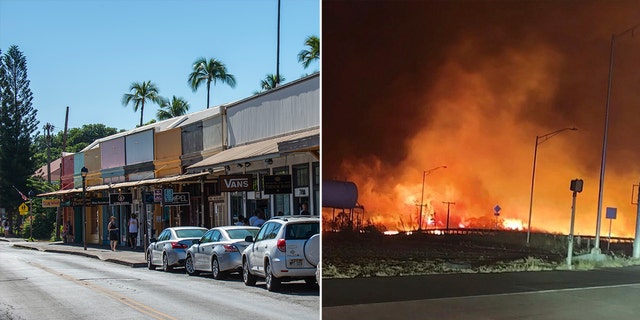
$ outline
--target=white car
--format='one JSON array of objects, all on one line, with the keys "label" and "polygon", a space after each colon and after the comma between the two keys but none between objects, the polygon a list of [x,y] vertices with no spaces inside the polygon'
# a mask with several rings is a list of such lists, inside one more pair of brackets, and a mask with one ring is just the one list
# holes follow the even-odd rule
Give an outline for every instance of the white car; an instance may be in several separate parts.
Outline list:
[{"label": "white car", "polygon": [[242,257],[243,269],[243,281],[248,287],[256,284],[258,278],[264,278],[268,291],[277,291],[282,282],[304,279],[307,284],[315,284],[317,266],[320,261],[320,220],[318,216],[277,216],[264,223],[254,240],[250,235],[245,240],[251,244],[243,251]]},{"label": "white car", "polygon": [[200,271],[211,272],[214,279],[223,279],[229,272],[242,272],[242,265],[241,254],[248,244],[245,240],[247,236],[256,236],[258,232],[259,228],[250,226],[224,226],[212,228],[204,234],[201,239],[192,241],[194,244],[188,249],[185,264],[185,268],[188,275],[197,275]]},{"label": "white car", "polygon": [[193,240],[200,239],[208,229],[200,227],[193,227],[183,226],[181,227],[172,227],[164,229],[160,234],[157,239],[152,238],[147,249],[147,266],[149,270],[153,270],[158,266],[162,266],[163,271],[170,271],[175,267],[183,267],[185,262],[186,254],[187,249],[193,244]]}]

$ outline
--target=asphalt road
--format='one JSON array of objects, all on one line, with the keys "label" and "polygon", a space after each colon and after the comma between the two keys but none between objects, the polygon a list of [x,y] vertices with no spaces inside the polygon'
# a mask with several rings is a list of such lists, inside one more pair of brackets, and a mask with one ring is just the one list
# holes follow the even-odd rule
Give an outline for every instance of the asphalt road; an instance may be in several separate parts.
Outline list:
[{"label": "asphalt road", "polygon": [[457,274],[418,276],[344,279],[323,279],[322,314],[323,319],[520,319],[640,319],[640,266],[589,271],[554,271],[482,274]]},{"label": "asphalt road", "polygon": [[132,267],[82,256],[15,248],[6,242],[0,242],[0,319],[181,319],[318,319],[320,310],[319,291],[317,286],[306,286],[304,282],[283,284],[283,292],[277,293],[268,292],[260,281],[257,287],[248,287],[243,284],[239,275],[223,281],[214,280],[208,275],[189,277],[182,270],[169,273]]}]

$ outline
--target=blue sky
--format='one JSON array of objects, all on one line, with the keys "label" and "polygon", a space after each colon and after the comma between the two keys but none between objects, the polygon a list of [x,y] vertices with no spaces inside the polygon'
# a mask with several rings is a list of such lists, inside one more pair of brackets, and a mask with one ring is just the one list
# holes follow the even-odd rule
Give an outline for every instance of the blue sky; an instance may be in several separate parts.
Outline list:
[{"label": "blue sky", "polygon": [[[237,84],[235,88],[219,83],[211,89],[211,105],[215,106],[245,98],[260,90],[260,82],[268,74],[276,74],[277,12],[277,0],[240,0],[127,1],[123,0],[101,1],[59,0],[0,0],[0,48],[4,54],[11,45],[17,45],[26,57],[31,90],[33,94],[33,106],[37,109],[40,131],[46,122],[53,124],[56,132],[64,130],[65,108],[69,106],[69,128],[76,128],[86,124],[100,123],[119,129],[133,129],[139,123],[140,113],[133,111],[132,105],[123,106],[121,100],[133,82],[151,81],[157,85],[160,95],[169,98],[175,95],[183,98],[190,103],[190,112],[206,109],[206,86],[202,86],[194,93],[188,85],[188,76],[192,69],[192,63],[199,57],[220,59],[235,77]],[[315,62],[306,69],[297,61],[297,54],[305,48],[304,41],[310,35],[320,36],[320,15],[319,0],[281,0],[280,74],[289,82],[319,70],[319,63]],[[158,105],[145,105],[144,123],[155,117]]]}]

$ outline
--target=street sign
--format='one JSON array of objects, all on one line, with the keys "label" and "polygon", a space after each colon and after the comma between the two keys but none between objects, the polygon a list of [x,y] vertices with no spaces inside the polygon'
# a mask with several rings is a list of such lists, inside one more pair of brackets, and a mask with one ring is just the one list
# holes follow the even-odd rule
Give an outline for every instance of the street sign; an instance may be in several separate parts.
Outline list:
[{"label": "street sign", "polygon": [[617,213],[617,208],[613,207],[607,207],[606,210],[606,218],[609,219],[616,219]]},{"label": "street sign", "polygon": [[29,207],[25,204],[27,203],[22,203],[19,207],[19,211],[20,215],[27,215],[29,211]]}]

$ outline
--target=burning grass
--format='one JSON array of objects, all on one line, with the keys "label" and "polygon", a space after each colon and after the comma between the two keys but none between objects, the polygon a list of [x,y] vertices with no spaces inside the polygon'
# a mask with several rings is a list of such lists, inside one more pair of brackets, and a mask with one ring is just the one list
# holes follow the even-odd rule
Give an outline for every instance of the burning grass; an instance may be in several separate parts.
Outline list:
[{"label": "burning grass", "polygon": [[[323,233],[323,278],[342,278],[400,276],[451,273],[474,273],[536,271],[566,269],[566,237],[561,235],[545,234],[532,234],[529,247],[525,245],[526,232],[488,232],[483,234],[447,235],[448,236],[422,234],[385,236],[380,234],[360,234],[340,232]],[[640,264],[639,260],[629,259],[627,251],[631,245],[613,247],[609,260],[602,262],[576,261],[573,268],[577,270],[584,270],[602,267],[626,266]],[[580,241],[575,249],[577,254],[587,253],[590,247]]]}]

